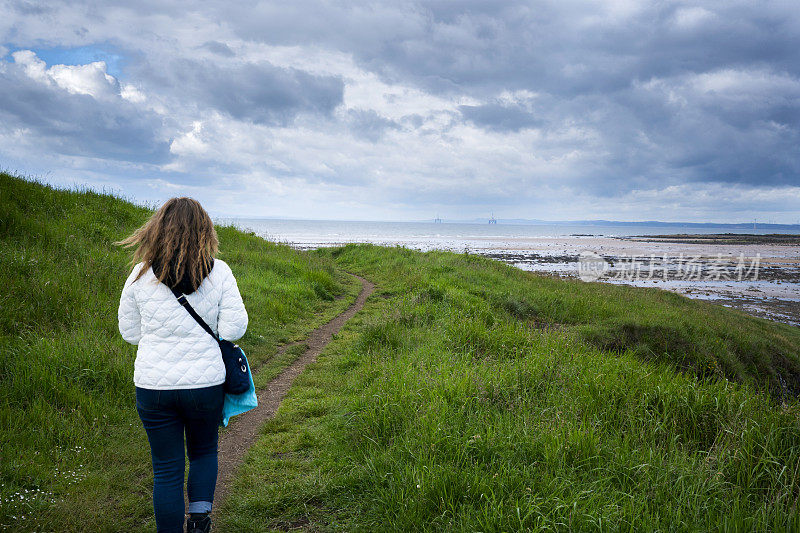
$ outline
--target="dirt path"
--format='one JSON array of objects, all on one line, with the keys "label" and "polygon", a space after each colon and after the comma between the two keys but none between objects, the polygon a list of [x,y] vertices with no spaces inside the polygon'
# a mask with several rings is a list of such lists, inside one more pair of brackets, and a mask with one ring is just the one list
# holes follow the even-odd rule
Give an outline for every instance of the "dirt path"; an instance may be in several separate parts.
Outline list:
[{"label": "dirt path", "polygon": [[273,417],[296,377],[302,372],[307,365],[315,360],[332,338],[351,317],[362,308],[367,298],[374,291],[374,284],[363,278],[355,276],[363,285],[356,300],[343,312],[324,325],[312,331],[304,340],[282,346],[277,353],[281,353],[291,347],[300,344],[309,346],[304,353],[282,372],[263,389],[258,392],[258,408],[231,419],[229,430],[220,435],[218,456],[219,466],[214,507],[218,509],[227,496],[230,484],[238,466],[241,462],[245,453],[255,441],[259,430],[265,421]]}]

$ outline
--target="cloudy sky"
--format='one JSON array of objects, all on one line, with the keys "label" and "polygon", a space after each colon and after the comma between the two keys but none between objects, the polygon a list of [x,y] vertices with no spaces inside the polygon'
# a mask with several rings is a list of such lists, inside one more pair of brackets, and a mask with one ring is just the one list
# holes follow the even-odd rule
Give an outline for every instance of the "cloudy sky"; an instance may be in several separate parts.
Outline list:
[{"label": "cloudy sky", "polygon": [[175,195],[193,195],[217,215],[389,220],[487,217],[492,211],[500,218],[722,221],[800,222],[800,4],[795,0],[681,2],[669,0],[544,1],[314,2],[204,2],[194,8],[161,0],[112,2],[0,1],[0,168],[32,175],[58,185],[83,184],[153,204]]}]

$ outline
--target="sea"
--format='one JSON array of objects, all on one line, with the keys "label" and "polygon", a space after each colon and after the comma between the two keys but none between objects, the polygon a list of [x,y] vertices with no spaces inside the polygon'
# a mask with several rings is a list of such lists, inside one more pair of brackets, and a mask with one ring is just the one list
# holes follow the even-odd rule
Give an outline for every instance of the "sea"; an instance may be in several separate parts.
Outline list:
[{"label": "sea", "polygon": [[402,246],[423,251],[438,249],[452,251],[500,249],[508,250],[513,244],[531,240],[559,238],[602,237],[620,237],[638,235],[740,233],[764,234],[775,233],[800,233],[800,226],[793,228],[758,227],[722,225],[671,225],[615,224],[611,225],[591,224],[536,224],[425,222],[391,222],[228,218],[214,220],[218,223],[235,226],[242,229],[251,231],[269,240],[284,243],[300,249],[336,246],[349,243],[370,243],[388,246]]},{"label": "sea", "polygon": [[[547,224],[351,221],[228,218],[214,219],[216,223],[250,231],[268,240],[305,250],[355,243],[371,243],[384,246],[400,246],[421,251],[442,250],[483,255],[525,270],[563,277],[580,277],[581,257],[588,253],[614,266],[596,281],[662,288],[696,298],[710,300],[759,316],[800,326],[800,245],[719,245],[646,242],[624,238],[634,236],[689,234],[800,234],[800,225],[790,226],[765,225],[761,226],[737,225],[585,223]],[[750,275],[744,278],[734,275],[719,277],[719,271],[735,273],[738,264],[746,265]],[[626,272],[631,274],[633,265],[642,265],[636,277],[618,275]],[[687,275],[691,264],[701,275]],[[654,267],[660,275],[652,276]]]}]

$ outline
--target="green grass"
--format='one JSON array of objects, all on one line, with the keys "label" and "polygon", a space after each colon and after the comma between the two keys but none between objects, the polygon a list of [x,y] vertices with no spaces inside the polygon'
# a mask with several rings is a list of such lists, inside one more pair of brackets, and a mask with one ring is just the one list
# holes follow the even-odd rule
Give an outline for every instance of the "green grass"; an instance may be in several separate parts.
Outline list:
[{"label": "green grass", "polygon": [[[669,530],[787,531],[800,529],[800,385],[800,329],[657,290],[559,280],[528,273],[476,256],[359,245],[303,254],[230,228],[220,228],[221,256],[234,270],[252,321],[242,343],[263,385],[302,352],[302,344],[275,358],[278,345],[293,341],[347,307],[359,289],[345,270],[377,282],[376,293],[298,380],[275,417],[264,426],[216,520],[221,532],[300,529],[362,531]],[[115,322],[118,297],[128,269],[126,253],[111,244],[141,224],[151,212],[117,198],[86,191],[61,191],[0,173],[0,528],[24,531],[77,530],[152,530],[149,451],[134,408],[132,370],[135,348],[120,340]]]},{"label": "green grass", "polygon": [[301,528],[354,531],[537,531],[562,530],[689,531],[788,531],[800,529],[800,406],[795,396],[800,330],[660,291],[563,281],[526,273],[479,257],[352,245],[318,253],[378,283],[378,291],[299,380],[248,456],[219,521],[224,531],[263,531]]},{"label": "green grass", "polygon": [[779,398],[792,398],[800,394],[800,328],[755,318],[708,302],[693,300],[668,291],[598,283],[587,283],[525,273],[479,256],[466,256],[440,252],[421,254],[402,249],[387,250],[376,247],[347,247],[325,253],[337,256],[340,264],[371,276],[386,290],[396,293],[418,289],[434,300],[448,290],[455,290],[468,306],[479,306],[484,313],[511,318],[532,327],[565,329],[598,348],[613,353],[628,352],[643,360],[665,363],[678,370],[705,377],[713,376],[746,384],[764,390]]},{"label": "green grass", "polygon": [[[152,478],[148,445],[136,413],[132,377],[136,347],[125,343],[118,334],[116,314],[120,290],[129,271],[129,254],[112,244],[144,222],[152,211],[117,198],[89,191],[63,191],[0,172],[0,418],[0,527],[20,531],[82,530],[87,531],[153,529],[150,495]],[[264,373],[256,378],[260,384],[291,362],[295,352],[273,359],[278,345],[298,339],[345,308],[359,289],[352,279],[335,269],[332,260],[290,249],[228,227],[219,227],[220,255],[233,269],[251,318],[248,332],[240,342],[254,367],[263,366]]]}]

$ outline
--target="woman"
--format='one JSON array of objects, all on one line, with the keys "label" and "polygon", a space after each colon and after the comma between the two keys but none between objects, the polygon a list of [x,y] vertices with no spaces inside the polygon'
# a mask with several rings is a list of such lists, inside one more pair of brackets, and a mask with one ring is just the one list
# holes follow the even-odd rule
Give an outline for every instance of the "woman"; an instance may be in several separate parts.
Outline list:
[{"label": "woman", "polygon": [[182,532],[184,516],[184,433],[189,463],[187,490],[189,505],[186,531],[193,533],[210,531],[210,517],[217,474],[217,441],[224,396],[225,369],[218,344],[189,314],[177,300],[170,287],[177,288],[201,317],[224,339],[236,340],[245,333],[248,317],[234,277],[228,265],[214,256],[218,250],[218,240],[211,218],[197,201],[189,198],[173,198],[165,203],[144,225],[118,244],[136,248],[133,257],[134,267],[123,288],[118,312],[119,330],[126,341],[138,345],[134,374],[136,390],[136,407],[149,439],[154,475],[153,502],[158,532]]}]

